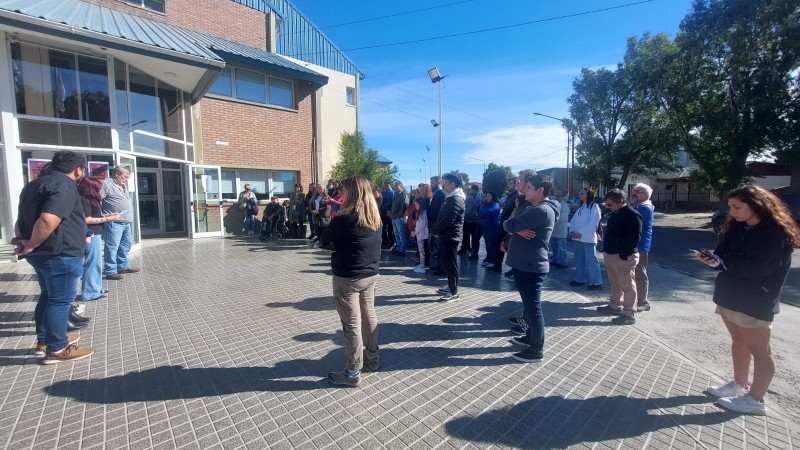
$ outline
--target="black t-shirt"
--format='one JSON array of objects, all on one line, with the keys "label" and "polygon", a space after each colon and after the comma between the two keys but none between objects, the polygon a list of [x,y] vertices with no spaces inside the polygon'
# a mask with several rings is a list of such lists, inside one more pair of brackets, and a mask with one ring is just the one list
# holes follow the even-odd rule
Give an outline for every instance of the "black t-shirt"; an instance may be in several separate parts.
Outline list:
[{"label": "black t-shirt", "polygon": [[320,244],[325,247],[331,243],[335,243],[335,250],[331,258],[333,275],[354,279],[366,278],[378,274],[381,251],[381,229],[374,231],[368,228],[357,226],[357,220],[355,214],[339,214],[332,220],[320,238]]},{"label": "black t-shirt", "polygon": [[35,223],[43,213],[53,214],[61,218],[62,222],[47,239],[30,254],[33,255],[54,255],[65,254],[79,257],[83,257],[86,248],[85,239],[87,232],[82,204],[77,189],[77,184],[63,173],[55,172],[51,174],[42,176],[27,184],[21,192],[18,214],[19,238],[30,239]]},{"label": "black t-shirt", "polygon": [[[101,210],[92,206],[92,202],[90,199],[82,198],[81,197],[81,201],[85,217],[102,218],[102,214]],[[93,233],[95,235],[102,236],[104,227],[102,223],[100,224],[88,225],[88,227]]]}]

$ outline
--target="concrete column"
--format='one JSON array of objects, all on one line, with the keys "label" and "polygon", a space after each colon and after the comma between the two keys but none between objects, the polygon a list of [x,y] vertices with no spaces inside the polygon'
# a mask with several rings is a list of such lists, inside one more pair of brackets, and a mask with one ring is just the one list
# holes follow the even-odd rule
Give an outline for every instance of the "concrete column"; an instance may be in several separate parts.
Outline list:
[{"label": "concrete column", "polygon": [[5,33],[0,33],[0,126],[4,145],[2,149],[2,182],[0,200],[0,227],[2,227],[2,243],[8,243],[14,234],[14,225],[16,221],[19,203],[19,195],[24,184],[21,153],[18,147],[19,141],[17,122],[14,116],[14,98],[15,98],[12,67],[10,63],[11,56],[8,50],[8,43]]}]

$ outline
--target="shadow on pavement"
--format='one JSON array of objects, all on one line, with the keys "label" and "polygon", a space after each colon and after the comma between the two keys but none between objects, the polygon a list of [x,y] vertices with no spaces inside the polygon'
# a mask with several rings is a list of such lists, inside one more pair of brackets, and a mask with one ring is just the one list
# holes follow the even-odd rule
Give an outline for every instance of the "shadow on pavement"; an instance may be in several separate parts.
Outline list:
[{"label": "shadow on pavement", "polygon": [[583,443],[616,440],[648,435],[647,433],[663,429],[673,429],[678,425],[713,425],[728,421],[739,414],[721,411],[688,413],[701,408],[686,408],[684,414],[671,412],[666,409],[711,403],[712,398],[696,395],[653,399],[631,398],[624,396],[602,396],[585,399],[566,399],[559,396],[534,398],[508,408],[492,410],[474,417],[459,417],[445,423],[445,430],[449,435],[472,442],[488,443],[502,447],[529,448],[563,448]]}]

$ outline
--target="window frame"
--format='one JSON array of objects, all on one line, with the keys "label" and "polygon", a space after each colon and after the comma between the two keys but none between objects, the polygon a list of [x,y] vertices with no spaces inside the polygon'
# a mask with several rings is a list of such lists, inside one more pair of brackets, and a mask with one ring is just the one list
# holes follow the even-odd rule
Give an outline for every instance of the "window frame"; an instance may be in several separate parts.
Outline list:
[{"label": "window frame", "polygon": [[347,86],[349,87],[346,87],[345,96],[345,100],[347,105],[349,106],[353,106],[353,107],[357,106],[357,98],[355,90],[355,88],[351,87]]},{"label": "window frame", "polygon": [[[223,78],[218,78],[206,94],[207,97],[216,98],[222,98],[237,102],[286,110],[297,111],[295,87],[295,80],[293,79],[276,76],[264,71],[256,70],[252,68],[229,65],[224,69],[229,69],[230,73],[227,86],[225,86],[230,88],[230,95],[212,92],[214,85]],[[264,84],[265,102],[263,103],[254,100],[242,99],[237,97],[237,70],[257,73],[264,76]],[[291,103],[291,107],[280,104],[272,103],[270,97],[271,79],[278,80],[290,84]]]},{"label": "window frame", "polygon": [[300,178],[300,170],[264,169],[240,167],[222,167],[221,170],[223,173],[228,172],[233,172],[234,194],[228,196],[223,192],[222,200],[236,202],[239,195],[244,189],[244,182],[252,182],[252,180],[243,180],[241,173],[242,170],[248,171],[261,172],[267,174],[266,184],[268,192],[264,193],[255,192],[259,201],[268,201],[274,195],[280,198],[288,198],[293,191],[294,187],[294,182],[289,187],[290,191],[278,194],[274,194],[275,187],[275,180],[279,180],[281,172],[290,172],[294,174],[295,184]]},{"label": "window frame", "polygon": [[[117,0],[128,5],[144,9],[148,11],[164,14],[166,13],[166,0]],[[157,3],[161,5],[161,10],[148,6],[148,3]]]}]

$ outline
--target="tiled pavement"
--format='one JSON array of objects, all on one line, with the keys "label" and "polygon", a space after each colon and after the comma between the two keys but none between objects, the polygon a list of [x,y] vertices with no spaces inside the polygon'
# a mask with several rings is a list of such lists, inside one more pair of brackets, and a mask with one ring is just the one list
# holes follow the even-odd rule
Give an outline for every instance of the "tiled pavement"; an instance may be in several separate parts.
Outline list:
[{"label": "tiled pavement", "polygon": [[433,293],[443,281],[414,274],[400,261],[387,256],[378,285],[377,309],[380,324],[382,369],[364,376],[359,389],[333,388],[325,380],[326,372],[343,368],[342,334],[330,294],[327,254],[297,240],[268,243],[231,239],[180,240],[145,248],[134,259],[143,271],[112,284],[109,300],[88,304],[86,315],[95,318],[82,335],[81,345],[93,345],[98,352],[88,360],[45,367],[29,352],[34,340],[32,321],[37,286],[27,263],[0,265],[0,449],[157,448],[516,448],[796,448],[800,439],[800,427],[775,410],[767,419],[721,411],[702,390],[710,383],[721,381],[702,369],[702,361],[689,361],[632,327],[619,327],[589,311],[597,305],[551,278],[544,296],[547,330],[546,361],[536,365],[512,361],[507,318],[519,314],[520,303],[511,283],[494,273],[485,274],[475,261],[462,260],[462,301],[440,304]]}]

